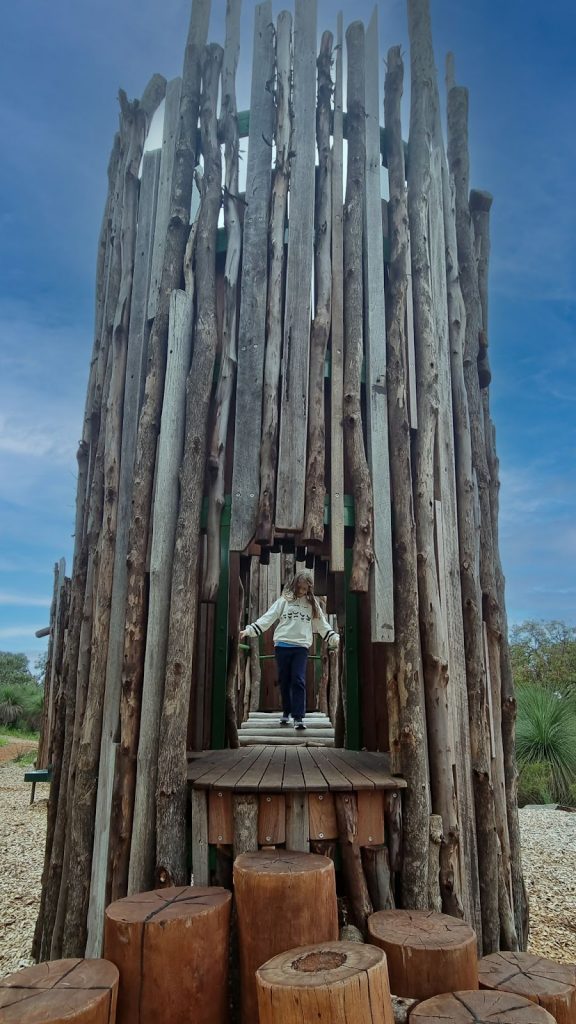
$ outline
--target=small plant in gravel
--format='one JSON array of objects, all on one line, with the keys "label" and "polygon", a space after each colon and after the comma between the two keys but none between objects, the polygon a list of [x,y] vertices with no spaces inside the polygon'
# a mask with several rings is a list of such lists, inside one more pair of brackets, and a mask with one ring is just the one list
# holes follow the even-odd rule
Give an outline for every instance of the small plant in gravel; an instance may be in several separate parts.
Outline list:
[{"label": "small plant in gravel", "polygon": [[[573,691],[555,691],[538,685],[526,683],[517,687],[518,713],[516,731],[516,746],[521,788],[523,775],[527,787],[540,788],[543,794],[551,798],[544,801],[532,800],[528,802],[565,802],[571,787],[576,784],[576,700]],[[547,771],[550,777],[550,785],[546,781]],[[527,769],[532,765],[532,776]]]}]

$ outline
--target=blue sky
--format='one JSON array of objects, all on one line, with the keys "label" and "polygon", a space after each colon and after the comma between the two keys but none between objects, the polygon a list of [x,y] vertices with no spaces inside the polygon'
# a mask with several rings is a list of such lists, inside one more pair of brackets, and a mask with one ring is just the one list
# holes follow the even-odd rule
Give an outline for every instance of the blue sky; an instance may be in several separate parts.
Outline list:
[{"label": "blue sky", "polygon": [[[21,0],[3,9],[3,59],[0,69],[0,135],[4,143],[0,176],[0,649],[39,653],[46,642],[33,639],[34,630],[48,622],[53,564],[63,555],[71,562],[76,470],[75,453],[80,432],[92,335],[95,251],[105,192],[108,154],[117,119],[117,87],[137,97],[155,70],[171,78],[180,72],[189,12],[189,0],[122,0],[75,3],[70,0]],[[455,51],[457,81],[470,87],[471,185],[493,192],[490,315],[491,398],[501,464],[501,550],[507,581],[507,604],[510,622],[531,618],[576,620],[576,375],[574,369],[576,309],[576,207],[573,196],[576,179],[576,137],[572,128],[576,106],[576,12],[571,0],[542,5],[531,0],[431,0],[435,47],[441,88],[445,52]],[[381,52],[397,42],[408,48],[405,3],[390,0],[380,4]],[[238,107],[248,107],[253,1],[245,0]],[[370,19],[372,1],[342,3],[346,24],[354,18]],[[222,43],[225,0],[213,0],[211,37]],[[336,5],[319,0],[319,29],[335,27]]]}]

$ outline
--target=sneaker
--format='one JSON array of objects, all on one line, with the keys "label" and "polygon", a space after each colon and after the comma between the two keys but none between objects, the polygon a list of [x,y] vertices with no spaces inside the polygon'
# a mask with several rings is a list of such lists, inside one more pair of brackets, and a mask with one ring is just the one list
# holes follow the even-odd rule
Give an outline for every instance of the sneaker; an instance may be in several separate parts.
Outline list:
[{"label": "sneaker", "polygon": [[283,716],[280,720],[279,725],[284,727],[289,725],[290,723],[289,717]]},{"label": "sneaker", "polygon": [[306,730],[306,726],[302,720],[295,720],[294,723],[294,728],[297,732],[298,731]]}]

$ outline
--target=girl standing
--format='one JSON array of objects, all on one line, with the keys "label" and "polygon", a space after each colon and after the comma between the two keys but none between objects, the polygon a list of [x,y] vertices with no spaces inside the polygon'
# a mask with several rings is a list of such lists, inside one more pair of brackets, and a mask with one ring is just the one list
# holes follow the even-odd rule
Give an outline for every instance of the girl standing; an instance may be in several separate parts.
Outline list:
[{"label": "girl standing", "polygon": [[291,583],[285,587],[282,594],[260,618],[240,632],[240,639],[260,637],[274,622],[278,622],[273,637],[282,701],[282,711],[281,726],[287,726],[292,715],[295,730],[305,730],[304,722],[306,695],[306,671],[308,652],[313,640],[313,633],[317,632],[330,648],[339,644],[339,636],[330,626],[313,592],[312,575],[304,570],[296,573]]}]

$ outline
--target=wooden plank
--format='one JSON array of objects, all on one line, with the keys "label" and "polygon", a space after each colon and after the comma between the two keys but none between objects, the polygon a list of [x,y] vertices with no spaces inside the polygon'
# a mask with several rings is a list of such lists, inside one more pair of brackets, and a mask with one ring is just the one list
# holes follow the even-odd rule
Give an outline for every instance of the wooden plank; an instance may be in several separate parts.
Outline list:
[{"label": "wooden plank", "polygon": [[286,832],[286,798],[280,794],[260,795],[259,800],[258,825],[258,845],[281,844],[285,842]]},{"label": "wooden plank", "polygon": [[235,781],[247,771],[251,764],[261,753],[262,747],[259,745],[249,748],[246,752],[242,751],[239,758],[240,751],[231,752],[237,757],[232,756],[228,759],[224,760],[217,759],[213,762],[212,766],[194,780],[194,785],[203,788],[207,788],[218,785],[219,787],[223,778],[229,776],[228,783],[230,788],[234,787]]},{"label": "wooden plank", "polygon": [[339,754],[339,752],[331,749],[327,749],[322,753],[328,763],[340,771],[349,782],[354,790],[365,789],[374,790],[374,783],[371,777],[366,773],[362,771],[353,763],[351,759]]},{"label": "wooden plank", "polygon": [[180,106],[181,81],[179,77],[169,82],[166,90],[159,184],[154,236],[147,314],[149,320],[154,318],[158,305],[170,208],[171,188],[178,131]]},{"label": "wooden plank", "polygon": [[280,569],[281,553],[270,553],[270,562],[268,566],[267,580],[268,596],[268,607],[276,601],[280,595],[281,591],[281,578]]},{"label": "wooden plank", "polygon": [[259,496],[260,462],[260,435],[262,411],[262,389],[264,364],[268,245],[268,218],[271,182],[271,143],[274,125],[274,102],[269,83],[273,80],[274,60],[274,31],[271,0],[266,0],[255,8],[250,118],[246,186],[246,207],[243,228],[243,245],[238,347],[238,355],[230,549],[244,551],[255,531]]},{"label": "wooden plank", "polygon": [[309,832],[308,797],[306,793],[286,793],[286,849],[309,852]]},{"label": "wooden plank", "polygon": [[[232,764],[226,772],[218,778],[218,788],[242,789],[241,781],[250,768],[261,755],[263,751],[262,745],[258,745],[250,748],[251,752],[246,758],[242,758]],[[205,786],[205,777],[195,784]]]},{"label": "wooden plank", "polygon": [[208,791],[208,842],[213,845],[222,844],[232,844],[234,840],[234,829],[232,799],[232,792],[228,790],[213,789]]},{"label": "wooden plank", "polygon": [[324,776],[331,791],[346,791],[352,789],[352,785],[346,776],[333,765],[325,756],[327,750],[318,748],[310,748],[310,754]]},{"label": "wooden plank", "polygon": [[371,642],[394,642],[393,576],[389,455],[388,450],[388,422],[386,380],[386,334],[380,169],[381,160],[380,147],[379,49],[378,12],[375,6],[365,37],[366,164],[364,224],[365,304],[365,361],[367,429],[367,453],[373,488],[374,510],[374,560],[370,574]]},{"label": "wooden plank", "polygon": [[344,344],[343,311],[343,81],[342,57],[343,47],[343,17],[339,11],[337,25],[337,44],[334,101],[332,161],[332,305],[331,338],[330,421],[330,572],[344,572],[344,466],[343,417],[343,366]]},{"label": "wooden plank", "polygon": [[283,791],[301,790],[305,791],[304,777],[302,771],[298,754],[298,750],[294,747],[288,747],[286,751],[283,785]]},{"label": "wooden plank", "polygon": [[316,34],[317,0],[296,0],[294,22],[293,95],[292,99],[293,125],[289,226],[283,344],[283,362],[276,509],[275,521],[277,529],[299,531],[303,524],[305,489],[310,337],[314,234],[316,63]]},{"label": "wooden plank", "polygon": [[259,785],[259,792],[272,791],[279,791],[282,789],[284,772],[286,747],[275,747],[266,771]]},{"label": "wooden plank", "polygon": [[298,749],[298,754],[304,778],[304,784],[307,792],[323,792],[328,788],[326,780],[318,766],[311,756],[309,750],[303,746]]},{"label": "wooden plank", "polygon": [[329,793],[309,793],[308,798],[309,820],[309,840],[317,840],[334,839],[338,837],[338,829],[333,795]]},{"label": "wooden plank", "polygon": [[389,774],[389,759],[382,755],[366,751],[358,752],[347,751],[346,754],[357,767],[373,781],[375,789],[397,790],[406,788],[407,784],[405,779]]},{"label": "wooden plank", "polygon": [[191,804],[192,808],[192,876],[193,884],[197,886],[206,886],[210,884],[208,837],[208,808],[206,792],[192,788]]},{"label": "wooden plank", "polygon": [[237,750],[229,750],[224,750],[192,752],[189,758],[187,779],[193,782],[201,775],[214,768],[217,763],[225,763],[230,761],[233,757],[239,753]]},{"label": "wooden plank", "polygon": [[358,817],[358,846],[378,846],[383,844],[385,839],[384,816],[384,799],[381,791],[361,791],[357,793]]},{"label": "wooden plank", "polygon": [[241,787],[243,791],[258,791],[261,780],[266,771],[274,750],[273,746],[263,747],[260,755],[251,765],[241,781]]}]

